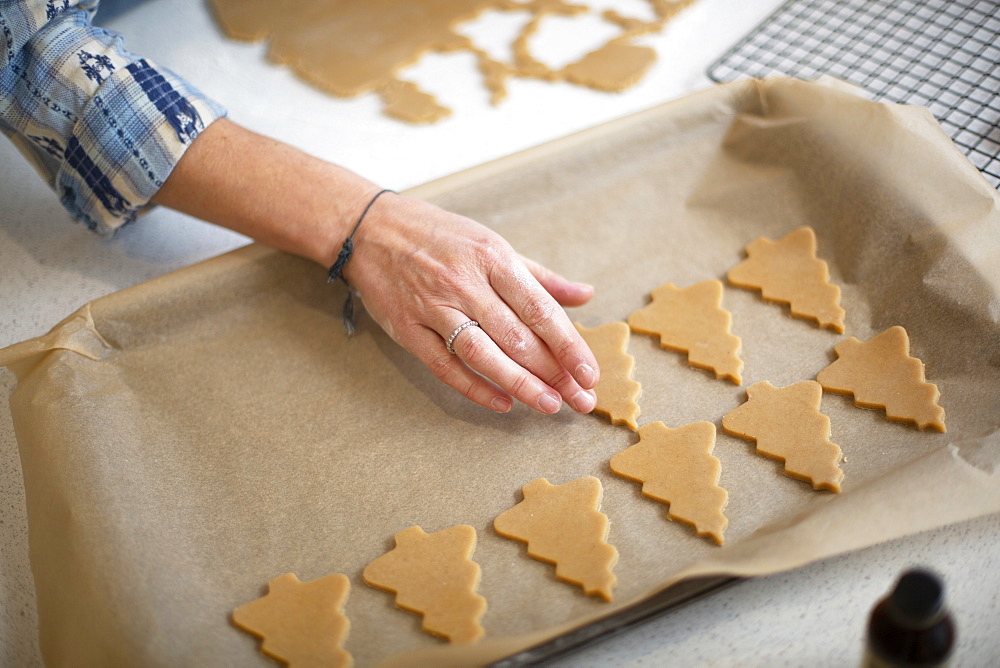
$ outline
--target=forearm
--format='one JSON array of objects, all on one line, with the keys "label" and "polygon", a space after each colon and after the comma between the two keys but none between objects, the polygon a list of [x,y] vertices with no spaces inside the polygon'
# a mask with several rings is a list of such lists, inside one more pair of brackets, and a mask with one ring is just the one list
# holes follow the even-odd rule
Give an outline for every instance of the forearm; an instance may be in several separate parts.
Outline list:
[{"label": "forearm", "polygon": [[[598,377],[597,362],[559,305],[585,303],[592,293],[591,287],[571,282],[519,257],[505,240],[477,222],[413,198],[397,195],[378,199],[355,237],[355,251],[342,276],[360,293],[368,312],[393,338],[423,361],[440,379],[480,405],[502,413],[512,408],[511,396],[544,413],[556,412],[564,399],[582,413],[594,407],[593,387]],[[380,187],[352,173],[222,119],[208,127],[189,148],[153,201],[245,234],[261,242],[313,260],[327,268],[335,262],[345,240]],[[446,344],[460,326],[465,331],[450,350]]]},{"label": "forearm", "polygon": [[375,184],[343,168],[311,156],[285,144],[252,132],[226,119],[220,119],[204,130],[188,149],[153,201],[209,222],[237,231],[265,244],[305,257],[327,267],[334,263],[343,242],[366,204],[379,189]]}]

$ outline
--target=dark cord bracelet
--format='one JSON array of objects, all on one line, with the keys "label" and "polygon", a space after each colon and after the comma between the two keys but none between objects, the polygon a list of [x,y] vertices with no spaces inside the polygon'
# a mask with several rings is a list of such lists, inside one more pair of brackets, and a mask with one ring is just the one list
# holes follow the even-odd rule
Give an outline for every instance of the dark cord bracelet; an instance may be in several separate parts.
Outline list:
[{"label": "dark cord bracelet", "polygon": [[333,282],[339,278],[347,287],[348,291],[344,306],[342,318],[345,331],[348,336],[353,336],[356,331],[356,322],[355,318],[352,291],[348,282],[342,275],[343,269],[352,255],[354,247],[353,238],[367,214],[376,201],[385,193],[396,193],[389,189],[383,189],[373,196],[363,211],[351,232],[344,242],[336,260],[327,273],[327,282]]}]

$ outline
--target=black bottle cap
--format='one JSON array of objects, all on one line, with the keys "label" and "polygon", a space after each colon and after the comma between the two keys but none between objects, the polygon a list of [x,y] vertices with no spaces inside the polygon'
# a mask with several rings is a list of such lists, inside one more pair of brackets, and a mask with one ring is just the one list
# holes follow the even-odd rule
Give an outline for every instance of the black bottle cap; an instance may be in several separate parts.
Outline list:
[{"label": "black bottle cap", "polygon": [[890,613],[901,624],[914,629],[927,627],[939,620],[944,610],[944,587],[940,579],[932,572],[921,569],[914,569],[906,572],[901,576],[890,596]]}]

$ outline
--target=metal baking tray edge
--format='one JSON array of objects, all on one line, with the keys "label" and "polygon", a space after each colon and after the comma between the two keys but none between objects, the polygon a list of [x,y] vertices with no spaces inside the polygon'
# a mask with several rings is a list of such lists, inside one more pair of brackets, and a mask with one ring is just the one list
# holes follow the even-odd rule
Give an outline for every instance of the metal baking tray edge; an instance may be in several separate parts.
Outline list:
[{"label": "metal baking tray edge", "polygon": [[560,658],[642,624],[650,620],[726,588],[746,579],[732,576],[704,576],[680,581],[655,594],[606,617],[580,627],[562,635],[502,659],[489,665],[493,668],[507,668],[538,665]]}]

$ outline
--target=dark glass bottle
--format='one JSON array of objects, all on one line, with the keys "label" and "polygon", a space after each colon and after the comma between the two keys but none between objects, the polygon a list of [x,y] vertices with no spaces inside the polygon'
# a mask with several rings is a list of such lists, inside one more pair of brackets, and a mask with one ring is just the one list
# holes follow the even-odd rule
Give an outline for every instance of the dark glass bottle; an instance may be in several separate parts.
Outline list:
[{"label": "dark glass bottle", "polygon": [[891,593],[877,604],[870,615],[868,627],[868,640],[864,665],[871,668],[887,666],[926,667],[946,666],[953,648],[956,634],[953,620],[945,605],[943,583],[934,573],[921,569],[913,569],[906,572],[900,577]]}]

